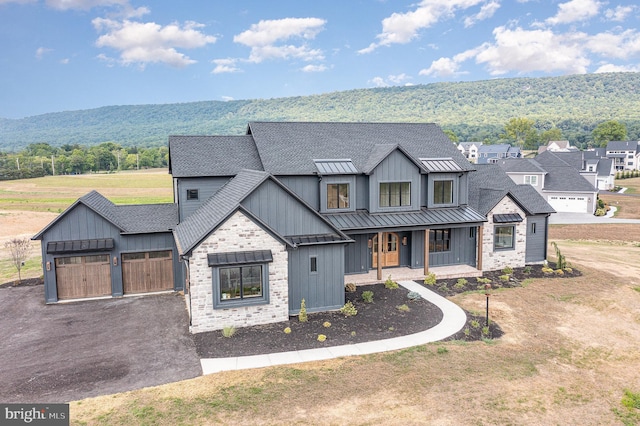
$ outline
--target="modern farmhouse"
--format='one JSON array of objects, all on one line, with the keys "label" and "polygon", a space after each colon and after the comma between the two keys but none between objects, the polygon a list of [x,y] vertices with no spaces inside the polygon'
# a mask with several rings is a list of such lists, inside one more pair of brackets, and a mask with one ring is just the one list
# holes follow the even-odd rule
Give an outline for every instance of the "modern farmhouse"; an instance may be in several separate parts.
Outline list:
[{"label": "modern farmhouse", "polygon": [[414,269],[417,277],[429,272],[464,265],[478,275],[483,271],[543,262],[546,256],[548,216],[554,211],[529,185],[516,185],[498,166],[476,166],[469,163],[436,124],[403,123],[250,122],[244,136],[173,136],[169,137],[170,172],[173,178],[174,204],[118,207],[96,192],[83,196],[33,238],[41,240],[46,302],[89,297],[118,296],[164,290],[185,291],[193,332],[282,321],[298,313],[303,298],[309,312],[339,309],[344,303],[344,282],[367,273],[381,280],[397,268]]}]

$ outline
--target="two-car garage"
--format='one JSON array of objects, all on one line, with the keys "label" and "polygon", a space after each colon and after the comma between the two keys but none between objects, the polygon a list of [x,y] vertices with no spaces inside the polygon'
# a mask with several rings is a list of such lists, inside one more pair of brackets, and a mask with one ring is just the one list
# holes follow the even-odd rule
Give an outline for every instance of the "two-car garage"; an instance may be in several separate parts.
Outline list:
[{"label": "two-car garage", "polygon": [[33,238],[42,240],[42,253],[46,303],[53,303],[64,300],[104,297],[120,297],[131,294],[141,294],[153,292],[182,290],[182,266],[178,260],[172,229],[177,225],[177,207],[172,204],[116,206],[97,192],[93,191],[77,201]]},{"label": "two-car garage", "polygon": [[557,195],[553,196],[548,196],[547,200],[548,202],[556,212],[560,212],[593,213],[588,211],[589,202],[588,197],[584,196],[568,195]]}]

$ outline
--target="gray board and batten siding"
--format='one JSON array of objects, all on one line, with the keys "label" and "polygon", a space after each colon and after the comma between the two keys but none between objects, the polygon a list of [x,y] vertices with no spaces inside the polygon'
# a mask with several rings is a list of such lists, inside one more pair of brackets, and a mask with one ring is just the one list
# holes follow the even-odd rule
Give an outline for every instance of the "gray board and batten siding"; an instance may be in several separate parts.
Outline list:
[{"label": "gray board and batten siding", "polygon": [[525,260],[527,264],[543,262],[547,256],[547,246],[548,238],[546,230],[548,223],[548,215],[533,215],[527,217],[526,253]]}]

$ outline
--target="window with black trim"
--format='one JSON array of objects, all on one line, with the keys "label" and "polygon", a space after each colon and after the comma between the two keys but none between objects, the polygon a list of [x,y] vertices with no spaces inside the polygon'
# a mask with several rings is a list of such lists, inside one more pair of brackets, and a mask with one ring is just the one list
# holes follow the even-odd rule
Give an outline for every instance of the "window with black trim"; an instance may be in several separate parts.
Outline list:
[{"label": "window with black trim", "polygon": [[433,182],[433,204],[453,204],[453,180],[437,180]]},{"label": "window with black trim", "polygon": [[531,233],[534,234],[536,233],[536,224],[537,223],[533,222],[531,224]]},{"label": "window with black trim", "polygon": [[513,249],[515,246],[514,233],[515,235],[515,226],[511,225],[500,225],[494,227],[494,250],[506,250]]},{"label": "window with black trim", "polygon": [[263,280],[262,265],[242,265],[244,266],[224,267],[219,268],[219,282],[220,298],[222,303],[227,301],[248,299],[253,298],[259,298],[263,296]]},{"label": "window with black trim", "polygon": [[187,200],[198,200],[199,198],[199,190],[197,189],[187,189]]},{"label": "window with black trim", "polygon": [[311,256],[310,259],[310,272],[313,273],[317,273],[318,271],[318,269],[317,256]]},{"label": "window with black trim", "polygon": [[349,183],[336,183],[334,184],[327,184],[327,209],[348,209],[350,205],[349,194]]},{"label": "window with black trim", "polygon": [[411,182],[389,182],[387,183],[380,183],[379,206],[382,207],[392,207],[411,206]]},{"label": "window with black trim", "polygon": [[440,229],[430,230],[429,241],[429,252],[433,253],[442,252],[446,252],[450,251],[451,228],[446,229]]},{"label": "window with black trim", "polygon": [[469,227],[469,238],[472,239],[476,237],[476,229],[475,227],[471,227],[470,229]]}]

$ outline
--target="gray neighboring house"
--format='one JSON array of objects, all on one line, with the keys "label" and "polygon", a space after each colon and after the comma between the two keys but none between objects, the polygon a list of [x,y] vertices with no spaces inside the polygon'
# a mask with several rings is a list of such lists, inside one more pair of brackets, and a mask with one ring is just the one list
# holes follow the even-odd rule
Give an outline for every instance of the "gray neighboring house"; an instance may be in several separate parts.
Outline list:
[{"label": "gray neighboring house", "polygon": [[[477,171],[435,124],[373,123],[250,122],[244,136],[169,136],[169,171],[173,178],[174,203],[169,205],[116,206],[94,191],[80,199],[34,238],[42,240],[47,303],[66,298],[66,287],[79,289],[67,298],[111,296],[162,290],[185,290],[192,333],[235,327],[283,321],[299,312],[302,298],[309,312],[339,309],[344,303],[344,282],[352,275],[372,274],[380,281],[396,268],[414,268],[419,276],[428,273],[431,267],[467,266],[478,276],[482,271],[542,262],[546,256],[543,248],[547,229],[545,218],[552,212],[537,193],[505,179],[485,183],[487,175]],[[148,271],[157,271],[157,260],[163,258],[169,275],[161,277],[162,286],[146,287]],[[96,292],[86,278],[97,273],[108,278],[109,285]],[[66,264],[78,265],[75,275],[65,273]],[[535,235],[527,232],[528,225],[537,227]],[[100,264],[95,271],[90,263]]]},{"label": "gray neighboring house", "polygon": [[556,212],[569,212],[594,213],[596,207],[598,190],[595,186],[595,172],[587,172],[584,177],[579,170],[581,161],[577,158],[581,153],[556,153],[549,151],[544,151],[533,159],[515,159],[505,160],[498,163],[513,181],[518,184],[526,184],[530,185],[545,198]]},{"label": "gray neighboring house", "polygon": [[499,160],[510,158],[521,158],[521,152],[518,147],[514,147],[508,144],[502,144],[488,145],[484,144],[478,147],[478,155],[477,164],[487,164],[498,163]]},{"label": "gray neighboring house", "polygon": [[606,156],[614,161],[614,166],[616,171],[633,170],[640,170],[640,143],[637,141],[610,141],[606,147]]}]

